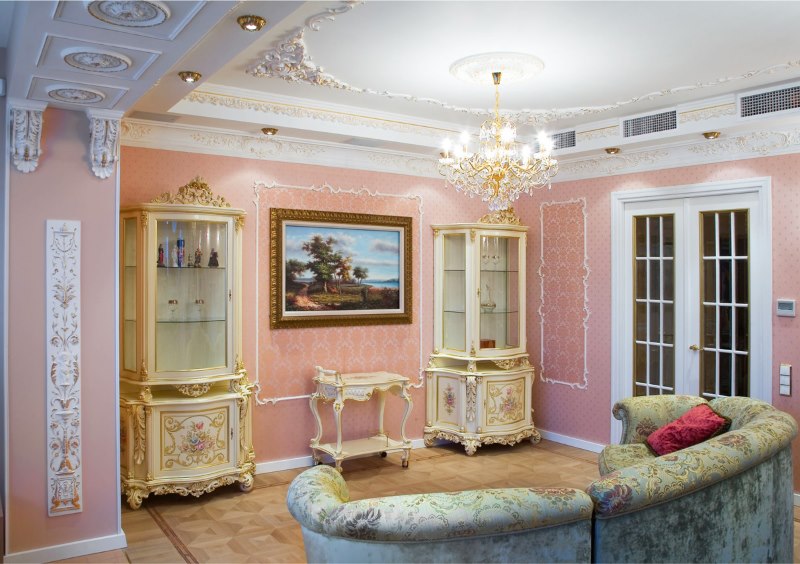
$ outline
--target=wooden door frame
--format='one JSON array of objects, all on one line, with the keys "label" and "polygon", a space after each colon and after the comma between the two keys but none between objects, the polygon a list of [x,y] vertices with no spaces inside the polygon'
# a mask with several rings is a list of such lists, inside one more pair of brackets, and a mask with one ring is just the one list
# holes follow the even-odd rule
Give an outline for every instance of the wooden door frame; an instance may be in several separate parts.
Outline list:
[{"label": "wooden door frame", "polygon": [[[625,242],[625,205],[629,203],[754,193],[758,196],[758,218],[761,228],[759,232],[751,231],[751,248],[759,249],[757,253],[751,253],[751,273],[759,272],[758,278],[751,277],[751,308],[756,314],[751,317],[752,326],[760,329],[750,333],[750,350],[758,353],[762,360],[759,365],[751,364],[751,374],[760,374],[761,378],[751,379],[751,396],[772,403],[772,328],[771,324],[772,308],[772,232],[771,177],[758,177],[747,179],[615,192],[611,194],[612,296],[611,301],[612,342],[611,359],[611,408],[618,401],[630,395],[630,380],[622,373],[627,343],[624,338],[624,305],[629,296],[624,295],[625,267],[623,246]],[[618,443],[621,436],[622,424],[611,415],[610,443]]]}]

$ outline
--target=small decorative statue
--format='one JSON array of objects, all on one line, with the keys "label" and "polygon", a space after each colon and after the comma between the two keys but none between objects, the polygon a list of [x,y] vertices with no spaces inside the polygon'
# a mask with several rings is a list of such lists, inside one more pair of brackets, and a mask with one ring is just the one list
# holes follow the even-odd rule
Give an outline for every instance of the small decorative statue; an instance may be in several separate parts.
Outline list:
[{"label": "small decorative statue", "polygon": [[198,269],[201,265],[202,256],[202,252],[200,247],[198,247],[195,252],[194,255],[194,267],[198,267]]},{"label": "small decorative statue", "polygon": [[179,266],[178,261],[178,248],[177,246],[173,246],[171,253],[171,266],[173,267],[177,267]]},{"label": "small decorative statue", "polygon": [[218,258],[218,254],[215,250],[214,248],[211,248],[208,264],[209,267],[218,267],[219,265]]},{"label": "small decorative statue", "polygon": [[185,263],[185,241],[181,238],[177,238],[177,267],[183,267]]},{"label": "small decorative statue", "polygon": [[163,267],[165,266],[164,262],[164,258],[165,260],[163,244],[159,244],[158,251],[157,267]]}]

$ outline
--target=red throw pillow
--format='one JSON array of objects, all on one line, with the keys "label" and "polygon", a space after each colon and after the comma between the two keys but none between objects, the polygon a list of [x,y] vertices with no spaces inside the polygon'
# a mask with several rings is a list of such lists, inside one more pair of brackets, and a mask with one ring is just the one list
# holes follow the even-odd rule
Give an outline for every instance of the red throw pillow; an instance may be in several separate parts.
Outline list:
[{"label": "red throw pillow", "polygon": [[649,435],[646,442],[654,452],[659,456],[674,452],[702,442],[718,434],[727,431],[731,420],[718,414],[707,404],[701,404],[692,408],[677,419],[663,426]]}]

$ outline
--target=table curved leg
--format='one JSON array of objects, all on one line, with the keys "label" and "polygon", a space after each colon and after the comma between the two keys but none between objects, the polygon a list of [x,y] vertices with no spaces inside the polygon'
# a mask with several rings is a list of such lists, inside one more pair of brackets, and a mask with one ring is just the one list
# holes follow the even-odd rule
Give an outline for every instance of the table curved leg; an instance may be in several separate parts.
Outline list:
[{"label": "table curved leg", "polygon": [[323,433],[322,426],[321,418],[318,409],[318,404],[319,396],[315,391],[310,397],[310,407],[315,420],[316,426],[316,435],[312,438],[311,443],[312,448],[318,445]]},{"label": "table curved leg", "polygon": [[379,409],[379,428],[378,435],[383,436],[386,434],[384,428],[385,401],[385,392],[381,390],[378,391]]},{"label": "table curved leg", "polygon": [[404,444],[410,443],[409,439],[406,436],[406,424],[410,414],[411,408],[412,410],[413,402],[409,390],[408,384],[403,386],[401,398],[405,400],[406,404],[404,413],[401,424],[401,439]]}]

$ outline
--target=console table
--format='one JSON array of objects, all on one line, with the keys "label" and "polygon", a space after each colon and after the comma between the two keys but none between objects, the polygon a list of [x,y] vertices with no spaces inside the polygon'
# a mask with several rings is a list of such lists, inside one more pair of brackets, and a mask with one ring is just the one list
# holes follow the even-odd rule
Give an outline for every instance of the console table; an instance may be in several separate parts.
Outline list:
[{"label": "console table", "polygon": [[[310,397],[310,407],[316,421],[317,433],[310,444],[315,465],[320,463],[319,452],[327,453],[333,458],[337,471],[342,472],[341,464],[344,459],[370,454],[380,453],[382,457],[390,452],[403,451],[402,467],[408,467],[412,442],[405,436],[405,427],[412,405],[409,389],[409,379],[401,375],[385,372],[357,373],[342,374],[337,371],[316,367],[316,390]],[[379,404],[379,426],[378,433],[372,437],[345,441],[342,440],[342,413],[346,400],[367,401],[377,392]],[[400,431],[401,440],[391,439],[384,429],[385,394],[390,391],[404,400],[406,404]],[[323,427],[318,408],[319,399],[326,403],[332,402],[336,424],[337,438],[335,443],[320,443],[323,433]]]}]

